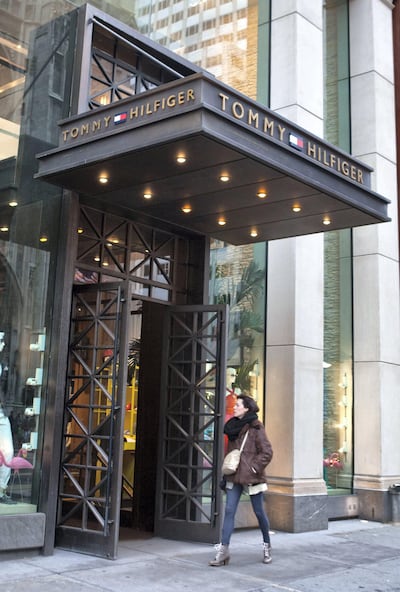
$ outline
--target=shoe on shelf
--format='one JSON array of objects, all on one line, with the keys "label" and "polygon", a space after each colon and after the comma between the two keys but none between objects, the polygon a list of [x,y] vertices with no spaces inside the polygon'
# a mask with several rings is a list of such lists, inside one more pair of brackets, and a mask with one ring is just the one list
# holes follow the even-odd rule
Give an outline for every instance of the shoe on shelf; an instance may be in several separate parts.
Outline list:
[{"label": "shoe on shelf", "polygon": [[0,504],[11,505],[15,505],[18,503],[6,494],[2,494],[4,495],[0,496]]}]

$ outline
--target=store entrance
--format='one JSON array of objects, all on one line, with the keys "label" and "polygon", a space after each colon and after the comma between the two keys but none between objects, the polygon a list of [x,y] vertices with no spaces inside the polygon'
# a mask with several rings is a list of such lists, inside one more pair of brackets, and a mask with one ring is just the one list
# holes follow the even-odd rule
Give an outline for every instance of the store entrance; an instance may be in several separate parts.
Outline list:
[{"label": "store entrance", "polygon": [[132,298],[121,283],[74,286],[71,321],[68,375],[56,540],[57,546],[109,558],[117,557],[120,525],[130,528],[132,537],[144,531],[171,538],[212,541],[219,531],[221,494],[218,486],[219,464],[221,457],[224,393],[226,308],[221,305],[171,306]]},{"label": "store entrance", "polygon": [[153,302],[132,300],[128,333],[128,371],[125,412],[122,474],[121,526],[132,526],[131,538],[144,531],[168,538],[214,542],[218,537],[221,524],[221,491],[219,487],[220,463],[222,456],[222,427],[224,415],[227,308],[223,305],[196,305],[168,306]]},{"label": "store entrance", "polygon": [[142,302],[138,300],[133,300],[130,304],[130,308],[128,320],[128,327],[127,370],[123,432],[122,473],[121,495],[120,522],[121,526],[133,527],[134,482],[137,427],[137,417],[139,386],[140,358],[140,352],[142,321]]},{"label": "store entrance", "polygon": [[168,305],[132,298],[128,304],[129,310],[127,321],[127,357],[127,364],[122,446],[122,463],[120,525],[129,529],[129,533],[125,530],[124,535],[133,537],[144,531],[153,534],[156,497],[157,461],[159,442],[159,429],[163,328],[164,320]]},{"label": "store entrance", "polygon": [[[64,432],[60,479],[58,519],[56,541],[58,546],[112,558],[116,556],[119,537],[119,525],[130,527],[134,537],[135,528],[151,529],[154,518],[154,504],[135,512],[135,500],[141,499],[135,493],[135,477],[140,484],[141,461],[137,462],[138,411],[139,403],[149,388],[156,389],[154,380],[143,380],[144,388],[140,388],[141,360],[147,358],[140,345],[148,349],[148,339],[142,339],[142,328],[149,330],[149,323],[143,322],[143,312],[150,319],[155,319],[165,306],[149,303],[143,308],[143,301],[132,298],[124,282],[74,286],[70,328],[67,391],[64,419]],[[152,361],[158,368],[156,340],[160,341],[160,332],[151,332],[153,344]],[[154,417],[158,415],[158,408],[149,401]],[[142,365],[146,373],[146,362]]]},{"label": "store entrance", "polygon": [[214,540],[219,527],[221,494],[218,484],[222,442],[221,432],[225,394],[225,372],[227,311],[223,305],[202,305],[205,249],[204,241],[179,237],[169,232],[82,206],[71,309],[69,344],[56,534],[56,546],[110,558],[117,556],[120,525],[129,528],[132,534],[144,531],[166,537],[207,541]]}]

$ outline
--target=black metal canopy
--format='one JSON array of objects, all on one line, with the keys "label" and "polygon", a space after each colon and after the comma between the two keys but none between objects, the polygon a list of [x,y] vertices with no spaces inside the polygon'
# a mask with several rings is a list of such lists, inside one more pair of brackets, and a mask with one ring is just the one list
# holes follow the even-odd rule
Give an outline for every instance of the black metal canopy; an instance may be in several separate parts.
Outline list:
[{"label": "black metal canopy", "polygon": [[387,208],[388,200],[371,190],[371,168],[204,73],[200,72],[172,82],[120,102],[70,118],[60,123],[59,147],[39,155],[38,177],[107,204],[116,204],[151,221],[155,219],[193,233],[211,236],[233,244],[242,244],[388,221]]}]

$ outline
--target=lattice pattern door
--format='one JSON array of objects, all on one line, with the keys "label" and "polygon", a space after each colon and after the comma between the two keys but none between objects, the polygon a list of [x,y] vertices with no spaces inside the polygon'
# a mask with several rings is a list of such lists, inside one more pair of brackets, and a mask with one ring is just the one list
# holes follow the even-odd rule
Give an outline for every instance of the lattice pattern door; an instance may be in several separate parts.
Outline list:
[{"label": "lattice pattern door", "polygon": [[226,308],[222,306],[184,306],[168,309],[166,322],[161,404],[161,446],[155,524],[156,534],[171,538],[214,542],[218,540],[221,520],[221,494],[219,483],[223,440],[222,435],[225,395]]},{"label": "lattice pattern door", "polygon": [[75,286],[74,292],[71,328],[68,379],[68,390],[66,399],[64,445],[59,496],[59,512],[57,534],[57,544],[62,547],[93,552],[102,556],[115,557],[118,537],[120,492],[121,476],[119,472],[121,429],[121,409],[124,378],[120,373],[126,373],[125,363],[120,368],[118,347],[124,342],[121,338],[122,302],[120,284],[92,286]]}]

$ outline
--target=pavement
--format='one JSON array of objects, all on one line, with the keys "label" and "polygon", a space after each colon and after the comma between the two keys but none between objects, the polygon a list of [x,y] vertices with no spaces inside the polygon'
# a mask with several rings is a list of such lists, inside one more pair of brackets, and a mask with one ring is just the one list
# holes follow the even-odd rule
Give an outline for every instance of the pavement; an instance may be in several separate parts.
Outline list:
[{"label": "pavement", "polygon": [[329,523],[328,530],[296,534],[277,532],[271,534],[273,562],[267,565],[262,563],[261,533],[257,529],[235,530],[231,542],[231,560],[228,566],[210,568],[207,561],[215,556],[214,546],[208,544],[179,542],[145,535],[132,535],[132,531],[124,530],[120,538],[118,559],[112,561],[82,554],[56,549],[52,556],[27,556],[0,561],[0,588],[1,592],[178,592],[214,592],[232,590],[236,592],[400,592],[400,524],[383,524],[352,519]]}]

